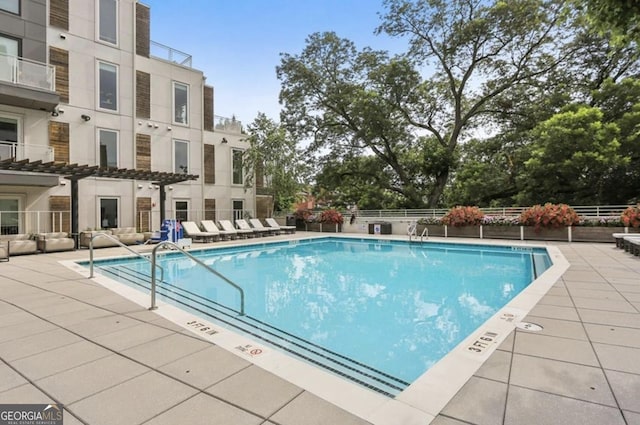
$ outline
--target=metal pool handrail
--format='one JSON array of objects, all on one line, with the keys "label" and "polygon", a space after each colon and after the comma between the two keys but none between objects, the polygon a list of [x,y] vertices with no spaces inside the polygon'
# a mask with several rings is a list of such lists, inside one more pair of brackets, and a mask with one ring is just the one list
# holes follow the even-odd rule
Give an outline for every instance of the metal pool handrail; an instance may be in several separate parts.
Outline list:
[{"label": "metal pool handrail", "polygon": [[153,248],[151,256],[152,270],[151,279],[151,305],[149,310],[157,309],[156,302],[156,274],[155,270],[156,262],[156,251],[161,247],[167,246],[178,250],[192,260],[220,278],[228,284],[240,292],[241,304],[240,315],[245,315],[245,301],[244,290],[238,285],[200,260],[180,247],[175,243],[167,241],[162,241]]},{"label": "metal pool handrail", "polygon": [[164,274],[164,269],[159,265],[155,265],[148,257],[143,255],[138,252],[133,250],[123,243],[117,238],[111,235],[104,233],[97,233],[91,237],[89,244],[90,268],[90,273],[89,278],[94,278],[94,265],[93,244],[93,240],[98,237],[106,237],[117,243],[117,244],[126,249],[135,255],[148,261],[152,264],[152,275],[156,267],[160,268],[161,272],[161,280],[163,280]]}]

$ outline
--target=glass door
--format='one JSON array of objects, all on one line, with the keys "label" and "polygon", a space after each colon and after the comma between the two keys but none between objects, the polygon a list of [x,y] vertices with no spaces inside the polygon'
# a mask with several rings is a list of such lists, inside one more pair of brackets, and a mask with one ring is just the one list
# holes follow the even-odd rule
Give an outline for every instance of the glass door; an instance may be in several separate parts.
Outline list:
[{"label": "glass door", "polygon": [[233,208],[233,217],[234,221],[238,219],[243,219],[244,217],[244,201],[242,200],[233,200],[232,204]]},{"label": "glass door", "polygon": [[20,234],[20,217],[19,213],[20,203],[19,199],[11,198],[0,198],[0,234],[5,235],[16,234]]},{"label": "glass door", "polygon": [[16,150],[18,142],[18,120],[13,118],[0,116],[0,160],[4,160],[10,158],[14,158],[19,159]]}]

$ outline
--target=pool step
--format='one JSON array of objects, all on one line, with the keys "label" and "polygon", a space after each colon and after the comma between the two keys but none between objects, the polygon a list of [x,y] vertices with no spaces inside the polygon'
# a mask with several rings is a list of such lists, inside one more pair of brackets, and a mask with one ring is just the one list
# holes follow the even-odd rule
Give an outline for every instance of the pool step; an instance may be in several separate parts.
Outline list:
[{"label": "pool step", "polygon": [[[248,315],[240,316],[237,311],[214,301],[180,288],[166,281],[162,282],[157,281],[157,294],[163,297],[197,312],[224,326],[251,336],[308,362],[314,364],[379,393],[392,397],[398,394],[407,387],[410,383],[316,344],[261,321]],[[144,289],[148,291],[150,286],[150,277],[121,264],[116,266],[103,265],[98,267],[101,272],[118,280]]]}]

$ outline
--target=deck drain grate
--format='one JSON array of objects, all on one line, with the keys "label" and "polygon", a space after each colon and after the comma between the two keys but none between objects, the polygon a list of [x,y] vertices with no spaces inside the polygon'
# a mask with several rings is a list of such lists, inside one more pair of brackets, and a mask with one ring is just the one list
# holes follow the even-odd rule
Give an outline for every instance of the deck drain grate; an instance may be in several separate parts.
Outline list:
[{"label": "deck drain grate", "polygon": [[525,322],[520,322],[516,324],[516,328],[523,330],[537,332],[543,330],[543,327],[540,325],[535,323]]}]

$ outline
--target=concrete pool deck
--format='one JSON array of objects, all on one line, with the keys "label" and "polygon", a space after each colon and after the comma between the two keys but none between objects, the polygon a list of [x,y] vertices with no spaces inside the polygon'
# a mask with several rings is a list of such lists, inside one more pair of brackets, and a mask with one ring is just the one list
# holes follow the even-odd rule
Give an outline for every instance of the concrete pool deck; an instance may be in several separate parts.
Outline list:
[{"label": "concrete pool deck", "polygon": [[[268,424],[289,425],[334,424],[367,424],[363,420],[213,344],[61,265],[62,260],[88,259],[88,250],[14,257],[7,263],[0,263],[0,403],[62,403],[65,407],[65,424]],[[619,250],[612,244],[554,243],[572,264],[524,320],[544,326],[541,332],[514,330],[432,422],[438,425],[479,424],[640,424],[640,259]],[[121,247],[95,250],[96,258],[125,254]]]}]

